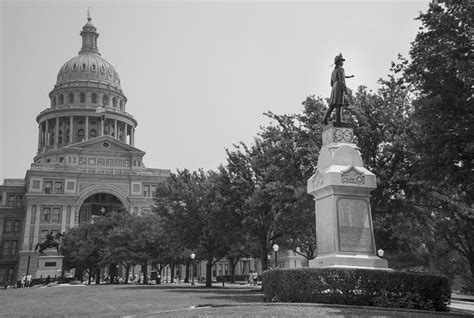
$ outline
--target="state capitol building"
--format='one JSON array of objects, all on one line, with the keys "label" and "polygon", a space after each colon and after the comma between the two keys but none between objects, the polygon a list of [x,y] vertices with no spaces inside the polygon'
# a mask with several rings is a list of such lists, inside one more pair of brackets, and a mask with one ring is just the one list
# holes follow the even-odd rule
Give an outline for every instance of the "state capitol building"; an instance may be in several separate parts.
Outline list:
[{"label": "state capitol building", "polygon": [[[135,215],[151,212],[155,187],[170,175],[170,169],[147,168],[143,161],[145,152],[134,146],[137,121],[127,111],[127,99],[121,88],[120,78],[114,67],[100,55],[97,44],[98,33],[89,16],[88,21],[81,30],[82,46],[78,54],[62,65],[57,75],[56,83],[49,94],[50,106],[39,113],[36,118],[38,125],[37,150],[30,168],[23,179],[5,179],[0,189],[0,281],[13,283],[19,280],[23,274],[31,274],[33,278],[58,277],[62,275],[62,257],[53,249],[45,250],[46,256],[41,256],[34,250],[37,244],[45,240],[48,233],[66,232],[70,229],[110,211],[127,211]],[[261,272],[260,263],[249,258],[240,260],[235,269],[236,274],[247,274],[253,270]],[[300,267],[301,256],[294,255],[282,255],[279,267]],[[212,278],[230,274],[228,261],[222,260],[213,266]],[[205,275],[205,266],[198,265],[197,276]]]},{"label": "state capitol building", "polygon": [[89,17],[81,32],[82,46],[78,54],[62,65],[57,75],[56,83],[49,94],[50,106],[39,113],[36,118],[38,125],[37,150],[30,168],[23,179],[5,179],[0,189],[0,281],[16,282],[23,273],[30,273],[33,278],[61,276],[62,259],[51,249],[44,258],[34,251],[37,243],[43,241],[50,231],[62,233],[107,211],[116,210],[125,210],[135,214],[145,213],[151,210],[153,191],[157,184],[169,176],[171,170],[147,168],[142,160],[146,152],[134,147],[135,133],[137,122],[127,111],[127,98],[121,88],[120,78],[114,67],[100,55],[97,44],[98,34]]}]

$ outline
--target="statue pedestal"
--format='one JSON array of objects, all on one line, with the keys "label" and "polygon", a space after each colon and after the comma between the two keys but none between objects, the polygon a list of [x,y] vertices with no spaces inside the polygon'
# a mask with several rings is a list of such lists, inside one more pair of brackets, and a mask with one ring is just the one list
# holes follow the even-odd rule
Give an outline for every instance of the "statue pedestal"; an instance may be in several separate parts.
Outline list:
[{"label": "statue pedestal", "polygon": [[45,278],[49,276],[52,278],[56,277],[60,277],[62,273],[62,268],[63,256],[57,254],[57,252],[52,250],[45,251],[46,256],[38,256],[38,265],[35,278]]},{"label": "statue pedestal", "polygon": [[388,269],[387,261],[376,256],[376,251],[370,207],[370,192],[376,188],[376,179],[375,175],[363,167],[363,162],[358,148],[353,141],[354,136],[352,127],[348,124],[342,123],[331,123],[323,128],[323,146],[320,152],[316,173],[307,181],[307,192],[315,197],[316,219],[316,232],[318,256],[309,262],[309,267],[351,267],[379,269]]}]

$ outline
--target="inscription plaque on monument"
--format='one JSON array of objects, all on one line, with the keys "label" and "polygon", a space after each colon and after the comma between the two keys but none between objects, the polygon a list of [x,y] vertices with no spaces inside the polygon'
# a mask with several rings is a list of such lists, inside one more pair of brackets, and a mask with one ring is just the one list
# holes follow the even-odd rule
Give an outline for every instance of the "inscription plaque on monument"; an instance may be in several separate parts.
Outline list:
[{"label": "inscription plaque on monument", "polygon": [[341,251],[350,252],[373,252],[373,243],[371,233],[368,203],[364,199],[340,198],[337,203],[339,237],[339,247]]}]

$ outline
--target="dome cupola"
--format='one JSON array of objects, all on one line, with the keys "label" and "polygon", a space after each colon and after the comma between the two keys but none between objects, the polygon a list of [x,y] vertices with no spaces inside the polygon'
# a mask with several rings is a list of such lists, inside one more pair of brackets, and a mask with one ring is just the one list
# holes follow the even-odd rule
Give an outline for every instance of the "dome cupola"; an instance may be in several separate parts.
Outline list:
[{"label": "dome cupola", "polygon": [[80,33],[82,40],[82,45],[78,55],[67,61],[59,70],[56,83],[49,95],[51,102],[50,108],[42,111],[36,118],[39,125],[38,152],[34,163],[62,163],[63,152],[74,144],[105,136],[109,136],[123,143],[133,146],[134,142],[135,129],[138,123],[126,110],[127,99],[121,88],[118,74],[114,67],[102,57],[98,50],[97,41],[99,35],[88,12],[87,22]]}]

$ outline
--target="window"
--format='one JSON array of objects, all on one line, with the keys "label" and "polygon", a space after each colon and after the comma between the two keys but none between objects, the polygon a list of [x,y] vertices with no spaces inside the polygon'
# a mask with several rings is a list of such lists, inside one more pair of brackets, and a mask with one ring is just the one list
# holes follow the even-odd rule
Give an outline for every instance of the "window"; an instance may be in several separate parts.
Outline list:
[{"label": "window", "polygon": [[3,247],[2,256],[5,257],[9,257],[10,255],[10,247],[11,241],[9,240],[4,240],[3,243]]},{"label": "window", "polygon": [[79,143],[80,142],[84,140],[84,131],[83,129],[79,129],[78,131],[78,135],[77,135]]},{"label": "window", "polygon": [[69,93],[68,96],[68,103],[72,104],[73,102],[74,104],[74,95],[73,93]]},{"label": "window", "polygon": [[49,207],[44,207],[42,213],[41,219],[43,223],[48,223],[50,222],[51,214],[51,208]]},{"label": "window", "polygon": [[44,191],[45,194],[63,194],[64,192],[64,180],[45,180],[44,183],[45,186]]},{"label": "window", "polygon": [[90,130],[89,136],[90,138],[94,138],[98,136],[97,135],[96,130],[92,129],[93,130]]},{"label": "window", "polygon": [[104,107],[107,107],[109,103],[109,99],[108,95],[104,94],[102,98],[102,103]]},{"label": "window", "polygon": [[123,102],[121,99],[119,103],[120,106],[120,110],[123,110]]},{"label": "window", "polygon": [[54,184],[54,194],[61,194],[65,191],[62,190],[64,189],[63,185],[63,181],[55,181]]},{"label": "window", "polygon": [[144,185],[143,188],[143,196],[146,197],[150,197],[150,185]]},{"label": "window", "polygon": [[61,219],[61,212],[59,207],[54,207],[52,211],[51,220],[52,223],[59,223]]},{"label": "window", "polygon": [[52,194],[53,182],[51,181],[46,181],[44,182],[45,186],[44,193],[47,194]]},{"label": "window", "polygon": [[52,101],[52,106],[55,107],[56,105],[56,96],[53,96]]},{"label": "window", "polygon": [[117,106],[117,101],[116,97],[113,97],[112,102],[113,109],[114,108],[118,107]]},{"label": "window", "polygon": [[7,234],[11,233],[12,232],[12,228],[13,220],[10,220],[6,219],[5,222],[4,229],[4,233]]},{"label": "window", "polygon": [[8,198],[7,202],[7,206],[12,207],[20,207],[22,206],[22,202],[23,196],[19,194],[9,194],[7,198]]},{"label": "window", "polygon": [[20,220],[18,219],[14,219],[13,222],[13,233],[19,233],[20,231]]},{"label": "window", "polygon": [[58,104],[61,105],[64,103],[64,96],[65,95],[61,94],[59,96]]},{"label": "window", "polygon": [[85,103],[86,99],[86,94],[83,92],[81,92],[80,95],[80,103]]},{"label": "window", "polygon": [[96,93],[92,93],[91,98],[91,102],[95,104],[97,103],[97,95]]},{"label": "window", "polygon": [[13,240],[11,241],[10,242],[10,256],[12,256],[12,257],[17,255],[17,246],[18,241],[17,240]]}]

